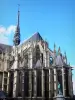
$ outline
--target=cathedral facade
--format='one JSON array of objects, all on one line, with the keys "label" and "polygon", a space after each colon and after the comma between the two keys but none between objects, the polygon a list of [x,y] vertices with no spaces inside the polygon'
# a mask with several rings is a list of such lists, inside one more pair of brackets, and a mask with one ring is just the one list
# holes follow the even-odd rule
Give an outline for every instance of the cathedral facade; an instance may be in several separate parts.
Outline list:
[{"label": "cathedral facade", "polygon": [[[14,36],[14,41],[13,39],[14,45],[15,46],[4,45],[6,44],[0,44],[0,90],[2,90],[8,93],[9,97],[16,97],[27,98],[24,100],[51,100],[51,98],[55,98],[56,97],[58,93],[58,89],[60,89],[60,90],[62,94],[66,99],[66,97],[70,98],[73,97],[73,91],[72,74],[72,68],[67,62],[67,58],[66,53],[64,54],[61,53],[60,47],[59,47],[57,52],[54,44],[54,50],[52,51],[49,47],[48,43],[42,38],[38,32],[36,33],[31,37],[27,40],[22,43],[20,43],[20,34],[19,17],[19,10],[18,12],[18,22]],[[59,85],[59,88],[58,87]]]}]

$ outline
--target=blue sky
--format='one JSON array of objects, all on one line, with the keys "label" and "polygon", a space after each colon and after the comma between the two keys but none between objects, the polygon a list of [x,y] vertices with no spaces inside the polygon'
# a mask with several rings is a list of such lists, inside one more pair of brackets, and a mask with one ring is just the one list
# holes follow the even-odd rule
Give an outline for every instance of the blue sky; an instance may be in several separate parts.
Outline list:
[{"label": "blue sky", "polygon": [[[68,63],[71,62],[69,63],[73,66],[75,66],[75,0],[0,0],[0,42],[3,43],[13,45],[13,41],[12,43],[14,33],[14,29],[17,22],[17,13],[18,7],[17,5],[19,2],[20,6],[20,23],[21,41],[22,41],[26,39],[32,35],[36,32],[38,31],[44,39],[48,41],[49,43],[49,47],[53,50],[54,43],[56,43],[57,50],[59,46],[61,47],[61,51],[63,54],[66,50],[67,57],[68,59]],[[75,75],[73,75],[73,80],[75,77]]]}]

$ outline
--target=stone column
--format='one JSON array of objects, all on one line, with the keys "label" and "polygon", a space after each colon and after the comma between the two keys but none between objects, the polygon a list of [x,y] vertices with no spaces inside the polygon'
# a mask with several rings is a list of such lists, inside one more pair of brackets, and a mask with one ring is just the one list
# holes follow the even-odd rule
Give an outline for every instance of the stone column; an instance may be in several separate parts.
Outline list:
[{"label": "stone column", "polygon": [[42,88],[42,100],[46,99],[44,98],[45,96],[45,74],[43,68],[42,70],[42,83],[41,81],[42,85],[41,84]]},{"label": "stone column", "polygon": [[58,86],[57,81],[57,71],[55,67],[54,70],[54,96],[57,96],[58,89],[57,86]]},{"label": "stone column", "polygon": [[4,89],[4,71],[3,73],[2,84],[2,92]]},{"label": "stone column", "polygon": [[36,99],[37,95],[37,72],[38,71],[34,70],[34,96]]},{"label": "stone column", "polygon": [[51,69],[49,69],[49,100],[51,97]]},{"label": "stone column", "polygon": [[30,70],[29,73],[29,94],[30,100],[31,100],[32,96],[32,70]]},{"label": "stone column", "polygon": [[9,93],[9,82],[10,76],[10,72],[8,72],[7,84],[7,93]]},{"label": "stone column", "polygon": [[18,76],[18,71],[15,70],[14,72],[14,76],[13,87],[13,97],[17,97],[18,95],[18,91],[17,93],[18,86],[17,88],[18,84],[17,86]]},{"label": "stone column", "polygon": [[46,51],[46,44],[44,42],[44,52],[43,50],[44,54],[43,58],[44,60],[44,65],[46,68],[47,63],[46,65],[47,61],[46,63],[47,60],[45,59],[47,58]]},{"label": "stone column", "polygon": [[44,58],[43,56],[44,61],[44,65],[46,68],[46,60],[47,62],[46,57],[46,51],[44,49]]},{"label": "stone column", "polygon": [[71,90],[72,88],[71,93],[72,98],[73,96],[73,86],[72,75],[72,67],[71,70]]},{"label": "stone column", "polygon": [[49,69],[50,61],[49,50],[48,52],[47,50],[47,60],[46,58],[47,62],[46,60],[47,63],[46,65]]},{"label": "stone column", "polygon": [[28,67],[30,68],[34,67],[32,66],[33,64],[33,60],[32,49],[30,49],[28,55]]},{"label": "stone column", "polygon": [[69,72],[68,77],[69,81],[68,79],[69,85],[68,86],[69,90],[69,94],[72,98],[73,96],[73,89],[72,76],[72,70],[73,69],[69,68]]},{"label": "stone column", "polygon": [[14,68],[14,74],[13,87],[13,97],[17,97],[18,93],[17,91],[18,85],[17,86],[18,80],[18,73],[16,69],[18,68],[18,50],[15,46],[15,55]]},{"label": "stone column", "polygon": [[65,74],[65,70],[62,66],[62,79],[63,91],[63,95],[65,98],[66,94],[66,85]]}]

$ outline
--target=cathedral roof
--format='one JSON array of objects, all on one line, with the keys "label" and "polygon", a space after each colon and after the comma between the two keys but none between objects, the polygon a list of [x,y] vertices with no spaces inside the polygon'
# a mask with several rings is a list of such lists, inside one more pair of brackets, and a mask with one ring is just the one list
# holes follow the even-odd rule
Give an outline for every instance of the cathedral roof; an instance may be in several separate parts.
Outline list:
[{"label": "cathedral roof", "polygon": [[56,65],[63,66],[63,61],[61,55],[57,55],[56,60],[55,58],[56,62]]},{"label": "cathedral roof", "polygon": [[26,44],[30,42],[35,42],[40,40],[44,40],[43,39],[39,33],[40,32],[36,32],[35,34],[30,37],[30,38],[23,42],[24,43]]},{"label": "cathedral roof", "polygon": [[42,40],[43,40],[40,34],[38,33],[40,32],[36,32],[29,40],[35,41]]},{"label": "cathedral roof", "polygon": [[30,41],[28,42],[36,41],[43,40],[40,34],[38,33],[40,32],[36,32],[33,36],[28,39],[27,42]]},{"label": "cathedral roof", "polygon": [[12,46],[3,44],[0,43],[0,51],[1,49],[3,53],[5,53],[7,49],[8,52],[11,52]]}]

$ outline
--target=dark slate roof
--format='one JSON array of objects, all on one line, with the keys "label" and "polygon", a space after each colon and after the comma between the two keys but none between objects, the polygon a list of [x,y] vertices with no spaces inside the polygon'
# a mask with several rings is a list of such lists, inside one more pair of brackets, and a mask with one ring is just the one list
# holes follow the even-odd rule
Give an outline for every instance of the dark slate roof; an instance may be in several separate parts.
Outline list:
[{"label": "dark slate roof", "polygon": [[62,66],[63,64],[62,58],[59,54],[56,58],[56,65]]},{"label": "dark slate roof", "polygon": [[3,44],[0,44],[0,51],[1,49],[3,53],[5,53],[7,49],[8,52],[11,52],[12,46]]},{"label": "dark slate roof", "polygon": [[35,66],[35,68],[38,68],[42,66],[41,62],[42,61],[38,60]]},{"label": "dark slate roof", "polygon": [[37,33],[35,33],[32,37],[27,40],[28,41],[34,41],[43,40],[38,31]]},{"label": "dark slate roof", "polygon": [[39,33],[40,32],[36,32],[34,35],[27,40],[22,43],[25,43],[26,44],[30,42],[35,42],[41,40],[43,41],[43,39]]}]

